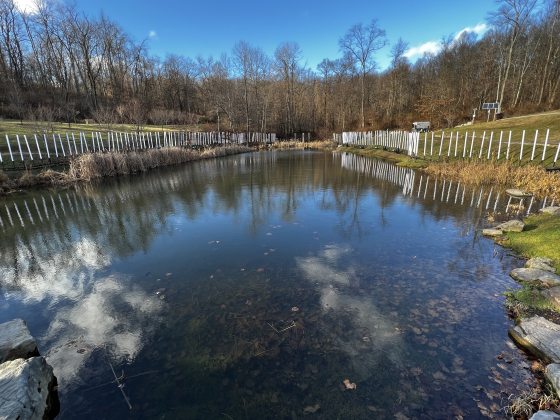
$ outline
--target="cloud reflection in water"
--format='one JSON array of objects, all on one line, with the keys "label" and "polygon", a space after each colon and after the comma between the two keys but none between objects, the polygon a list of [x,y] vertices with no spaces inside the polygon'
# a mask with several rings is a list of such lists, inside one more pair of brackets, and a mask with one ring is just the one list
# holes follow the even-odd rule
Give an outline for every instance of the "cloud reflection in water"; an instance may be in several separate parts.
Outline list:
[{"label": "cloud reflection in water", "polygon": [[[397,324],[386,315],[381,313],[377,308],[374,301],[374,296],[368,295],[359,295],[357,269],[351,261],[351,248],[337,245],[327,245],[317,256],[303,257],[296,257],[297,266],[308,280],[317,286],[320,296],[320,302],[324,311],[335,315],[340,319],[350,319],[352,327],[345,335],[335,337],[336,346],[350,357],[356,373],[360,374],[364,380],[373,374],[382,362],[387,360],[399,367],[403,365],[403,340]],[[339,267],[344,264],[344,269]]]}]

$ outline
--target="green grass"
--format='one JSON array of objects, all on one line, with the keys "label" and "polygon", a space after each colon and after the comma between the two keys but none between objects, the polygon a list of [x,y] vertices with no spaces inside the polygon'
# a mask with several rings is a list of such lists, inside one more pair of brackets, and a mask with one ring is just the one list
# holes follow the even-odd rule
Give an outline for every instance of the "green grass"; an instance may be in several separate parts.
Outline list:
[{"label": "green grass", "polygon": [[356,147],[344,147],[338,150],[362,156],[387,160],[393,162],[398,166],[416,169],[424,168],[427,166],[428,162],[422,159],[414,159],[406,155],[385,150],[371,147],[360,148]]},{"label": "green grass", "polygon": [[546,214],[531,215],[525,219],[526,226],[524,231],[519,233],[507,232],[503,245],[526,257],[546,257],[552,259],[557,272],[560,272],[560,217]]},{"label": "green grass", "polygon": [[[424,145],[426,145],[426,159],[431,160],[461,159],[465,148],[465,135],[469,134],[466,140],[466,155],[470,157],[471,143],[473,144],[472,160],[488,160],[488,152],[490,148],[490,159],[497,161],[500,135],[502,135],[502,146],[500,152],[500,161],[506,160],[507,145],[511,131],[511,141],[509,155],[509,160],[516,163],[525,164],[531,163],[547,166],[552,166],[560,140],[560,110],[543,113],[509,118],[501,120],[459,127],[434,132],[433,153],[430,157],[430,151],[432,147],[432,133],[420,134],[419,156],[424,158]],[[542,158],[547,128],[550,132],[544,162]],[[536,132],[538,129],[537,144],[532,162],[531,158]],[[525,136],[522,158],[520,161],[522,134],[525,129]],[[489,149],[490,137],[493,131],[492,145]],[[474,143],[472,141],[473,131],[475,135]],[[451,135],[452,136],[451,149],[449,148]],[[482,136],[486,132],[483,145]],[[457,145],[457,153],[455,153],[455,145]],[[443,147],[441,141],[443,133]],[[560,158],[556,165],[560,165]],[[441,147],[441,157],[439,153]]]},{"label": "green grass", "polygon": [[553,304],[550,300],[543,296],[540,290],[526,285],[521,288],[513,291],[506,291],[504,294],[509,304],[516,303],[523,305],[523,307],[535,310],[549,310],[558,312],[559,308]]}]

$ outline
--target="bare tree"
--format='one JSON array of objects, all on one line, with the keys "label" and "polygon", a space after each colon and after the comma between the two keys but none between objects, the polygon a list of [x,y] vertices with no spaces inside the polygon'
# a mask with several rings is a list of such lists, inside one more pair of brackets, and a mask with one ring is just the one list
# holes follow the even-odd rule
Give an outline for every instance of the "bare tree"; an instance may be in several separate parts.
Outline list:
[{"label": "bare tree", "polygon": [[534,12],[538,0],[496,0],[499,5],[498,10],[490,14],[491,22],[496,26],[503,29],[507,37],[505,61],[503,68],[503,75],[501,75],[498,87],[496,100],[503,104],[504,94],[510,73],[512,62],[513,53],[519,39],[524,34],[533,12]]},{"label": "bare tree", "polygon": [[385,35],[385,31],[377,26],[377,22],[374,18],[366,27],[361,23],[352,26],[347,32],[339,41],[339,45],[341,50],[350,54],[358,64],[360,68],[361,102],[361,128],[365,127],[364,103],[365,99],[365,79],[366,73],[373,69],[375,65],[374,57],[374,53],[384,47],[387,43]]}]

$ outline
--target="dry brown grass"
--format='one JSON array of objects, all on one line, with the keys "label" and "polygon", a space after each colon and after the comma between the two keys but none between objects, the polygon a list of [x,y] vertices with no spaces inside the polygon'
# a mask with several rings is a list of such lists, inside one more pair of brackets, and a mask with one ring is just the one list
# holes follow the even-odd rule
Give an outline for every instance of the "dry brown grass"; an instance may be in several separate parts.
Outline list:
[{"label": "dry brown grass", "polygon": [[71,179],[78,180],[91,180],[91,179],[142,172],[156,167],[174,165],[196,160],[224,156],[251,151],[251,148],[244,146],[225,146],[220,147],[201,150],[201,151],[175,147],[156,149],[141,152],[117,153],[102,153],[84,154],[71,161],[68,175]]},{"label": "dry brown grass", "polygon": [[551,199],[560,200],[560,173],[556,172],[548,172],[542,167],[530,165],[520,166],[516,166],[509,163],[489,163],[456,161],[454,162],[431,164],[424,169],[430,175],[477,185],[488,184],[519,188],[532,193],[538,198],[548,197]]},{"label": "dry brown grass", "polygon": [[508,403],[504,410],[511,418],[518,419],[528,419],[535,412],[539,410],[549,410],[552,408],[557,407],[559,400],[553,395],[553,391],[547,389],[544,393],[541,388],[536,388],[516,396],[512,395],[508,398]]},{"label": "dry brown grass", "polygon": [[322,140],[305,142],[299,141],[289,140],[291,141],[279,141],[271,145],[272,149],[331,149],[337,148],[337,144],[330,140]]}]

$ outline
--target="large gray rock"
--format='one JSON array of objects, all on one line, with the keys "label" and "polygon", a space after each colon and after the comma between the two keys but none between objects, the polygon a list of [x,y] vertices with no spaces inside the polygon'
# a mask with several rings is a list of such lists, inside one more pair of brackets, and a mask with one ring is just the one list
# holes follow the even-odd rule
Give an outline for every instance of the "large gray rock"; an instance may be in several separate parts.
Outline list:
[{"label": "large gray rock", "polygon": [[558,206],[551,206],[541,209],[542,214],[543,213],[551,214],[554,215],[560,215],[560,207]]},{"label": "large gray rock", "polygon": [[44,357],[35,357],[28,359],[18,359],[0,364],[0,419],[52,419],[59,413],[59,403],[57,391],[57,381],[52,368],[46,361]]},{"label": "large gray rock", "polygon": [[503,235],[503,233],[501,230],[492,228],[482,229],[482,233],[484,236],[495,237]]},{"label": "large gray rock", "polygon": [[551,288],[545,289],[541,291],[542,296],[553,306],[558,310],[560,310],[560,286],[556,286]]},{"label": "large gray rock", "polygon": [[524,228],[525,224],[522,221],[514,219],[503,223],[497,226],[496,225],[496,229],[502,230],[504,232],[522,232]]},{"label": "large gray rock", "polygon": [[551,265],[553,265],[553,261],[551,259],[547,258],[540,257],[536,257],[528,260],[525,265],[526,268],[534,268],[547,271],[554,273],[556,272],[556,269]]},{"label": "large gray rock", "polygon": [[24,321],[20,319],[16,319],[11,321],[0,324],[0,363],[21,358],[27,358],[39,355],[36,343],[34,339],[31,335]]},{"label": "large gray rock", "polygon": [[541,410],[533,414],[529,420],[560,420],[560,415],[548,410]]},{"label": "large gray rock", "polygon": [[552,287],[560,285],[560,276],[557,275],[549,271],[533,268],[516,268],[511,271],[510,274],[511,277],[520,282],[526,283],[538,287]]},{"label": "large gray rock", "polygon": [[547,379],[552,385],[553,388],[557,395],[560,395],[560,364],[553,363],[548,365],[547,364],[545,371],[545,375]]},{"label": "large gray rock", "polygon": [[560,326],[539,316],[535,316],[530,318],[522,320],[519,324],[514,327],[510,328],[509,333],[513,340],[522,348],[547,362],[560,363]]}]

